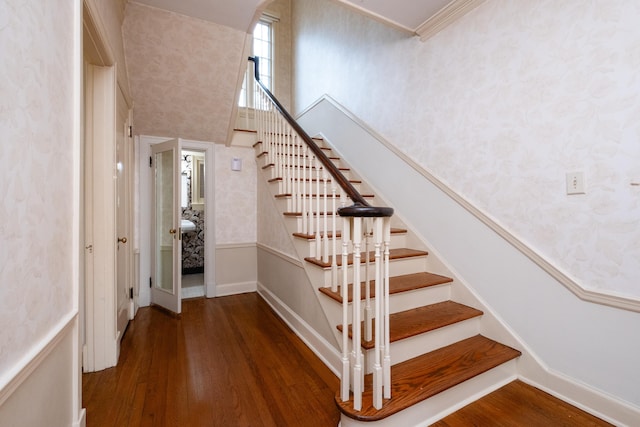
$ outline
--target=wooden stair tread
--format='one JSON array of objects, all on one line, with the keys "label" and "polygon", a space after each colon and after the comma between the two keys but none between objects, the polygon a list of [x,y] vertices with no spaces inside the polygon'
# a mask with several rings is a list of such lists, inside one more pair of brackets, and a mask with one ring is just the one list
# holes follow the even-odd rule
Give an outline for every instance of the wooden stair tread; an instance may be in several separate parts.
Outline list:
[{"label": "wooden stair tread", "polygon": [[[394,260],[414,257],[427,256],[429,252],[407,248],[397,248],[390,250],[389,260]],[[310,257],[306,257],[305,261],[323,268],[331,268],[332,262],[332,256],[330,256],[327,262]],[[348,259],[348,265],[353,265],[353,254],[349,254]],[[339,256],[336,261],[337,266],[342,266],[342,256]],[[375,262],[375,253],[372,251],[369,258],[371,262]],[[361,263],[366,262],[366,257],[365,253],[362,253]]]},{"label": "wooden stair tread", "polygon": [[[333,180],[326,180],[322,179],[318,180],[317,178],[307,178],[304,180],[299,180],[301,181],[317,183],[319,181],[322,183],[326,182],[330,182]],[[272,178],[268,180],[269,183],[278,182],[284,181],[282,177],[275,177],[277,178]],[[347,180],[351,183],[354,184],[360,184],[363,182],[360,180]],[[295,182],[299,181],[296,178]]]},{"label": "wooden stair tread", "polygon": [[[299,238],[307,240],[315,240],[315,234],[293,233],[293,236]],[[408,233],[406,229],[395,228],[391,228],[391,234],[403,234]],[[339,238],[341,237],[341,231],[336,231],[336,237]],[[328,238],[333,238],[333,232],[329,231],[328,234]],[[321,238],[325,237],[322,231],[320,234]],[[366,197],[368,196],[363,196]]]},{"label": "wooden stair tread", "polygon": [[[390,314],[389,319],[389,327],[390,343],[411,337],[473,318],[481,316],[483,312],[471,307],[451,301],[442,302],[420,307],[413,309]],[[375,336],[371,341],[362,341],[362,347],[367,350],[375,348]],[[361,324],[361,336],[364,336],[364,321]],[[349,325],[349,337],[352,338],[352,325]],[[342,331],[342,325],[338,325],[338,329]],[[373,333],[375,334],[375,327]]]},{"label": "wooden stair tread", "polygon": [[[389,279],[389,293],[393,294],[405,292],[452,282],[452,278],[431,273],[424,272],[391,277]],[[331,288],[325,287],[318,289],[324,294],[342,304],[342,295],[341,286],[338,286],[337,292],[333,292]],[[353,284],[349,284],[348,293],[348,302],[353,302]],[[365,283],[361,281],[361,295],[363,300],[365,297]],[[371,284],[371,296],[375,298],[375,289],[373,281]]]},{"label": "wooden stair tread", "polygon": [[[292,193],[283,193],[275,195],[275,198],[278,199],[292,197]],[[361,194],[362,197],[367,198],[375,198],[375,194]],[[332,199],[334,198],[332,194],[328,194],[327,197],[328,199]],[[336,199],[340,199],[340,195],[336,194],[335,197]]]},{"label": "wooden stair tread", "polygon": [[352,407],[352,400],[343,403],[338,392],[335,398],[336,404],[343,414],[357,420],[364,421],[376,421],[392,415],[502,364],[520,356],[521,352],[480,335],[477,335],[393,366],[391,368],[391,399],[384,399],[382,408],[378,410],[373,407],[372,392],[372,375],[365,375],[365,391],[362,397],[362,407],[360,411],[354,411]]}]

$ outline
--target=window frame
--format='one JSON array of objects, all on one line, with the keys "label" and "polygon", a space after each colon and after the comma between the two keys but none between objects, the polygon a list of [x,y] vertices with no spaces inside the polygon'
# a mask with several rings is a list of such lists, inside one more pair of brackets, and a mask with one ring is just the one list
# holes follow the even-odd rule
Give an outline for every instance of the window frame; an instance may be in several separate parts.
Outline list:
[{"label": "window frame", "polygon": [[[274,65],[275,59],[275,23],[279,22],[279,17],[268,13],[264,13],[256,24],[252,33],[251,44],[251,51],[253,56],[256,56],[256,30],[261,26],[266,26],[268,29],[268,40],[262,39],[258,39],[268,45],[268,53],[269,57],[258,55],[260,59],[260,71],[264,68],[264,63],[268,63],[268,74],[260,72],[261,81],[273,94],[275,87],[275,69]],[[254,86],[254,64],[250,62],[244,77],[238,100],[238,108],[245,110],[255,110],[255,92],[246,88]]]}]

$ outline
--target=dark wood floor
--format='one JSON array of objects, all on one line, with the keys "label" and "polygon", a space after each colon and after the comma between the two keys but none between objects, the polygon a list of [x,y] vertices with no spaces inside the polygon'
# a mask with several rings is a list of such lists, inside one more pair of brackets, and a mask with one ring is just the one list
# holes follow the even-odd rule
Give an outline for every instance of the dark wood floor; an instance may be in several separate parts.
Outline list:
[{"label": "dark wood floor", "polygon": [[212,299],[184,300],[182,319],[176,319],[154,308],[141,308],[123,338],[120,360],[117,367],[94,373],[83,375],[83,404],[87,411],[87,427],[114,426],[165,426],[169,427],[188,426],[338,426],[339,414],[333,399],[340,382],[333,374],[271,310],[256,293]]},{"label": "dark wood floor", "polygon": [[[142,308],[129,326],[122,343],[122,350],[118,366],[100,372],[83,375],[83,405],[87,410],[87,427],[116,426],[191,427],[206,426],[245,427],[274,426],[321,427],[336,427],[340,416],[333,399],[340,382],[323,363],[298,339],[256,293],[228,297],[183,301],[183,314],[179,320],[155,308]],[[514,382],[436,423],[434,427],[501,426],[547,427],[552,426],[605,426],[610,425],[522,382]]]}]

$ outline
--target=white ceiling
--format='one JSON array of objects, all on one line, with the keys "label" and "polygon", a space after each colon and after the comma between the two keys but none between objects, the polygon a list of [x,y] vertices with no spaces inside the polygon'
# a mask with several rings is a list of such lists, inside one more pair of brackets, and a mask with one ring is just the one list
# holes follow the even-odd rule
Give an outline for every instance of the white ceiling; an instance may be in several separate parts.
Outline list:
[{"label": "white ceiling", "polygon": [[[250,32],[250,27],[258,8],[269,2],[265,0],[133,0],[139,3],[228,26],[243,31]],[[334,0],[374,18],[410,32],[416,33],[419,27],[436,13],[451,3],[456,3],[457,0]]]},{"label": "white ceiling", "polygon": [[265,0],[134,0],[134,1],[161,9],[178,13],[184,15],[201,19],[230,27],[246,32],[250,32],[250,27],[259,5],[264,4]]},{"label": "white ceiling", "polygon": [[419,26],[425,22],[436,13],[453,1],[451,0],[395,0],[391,1],[387,0],[337,0],[343,3],[374,17],[384,20],[393,25],[415,33]]}]

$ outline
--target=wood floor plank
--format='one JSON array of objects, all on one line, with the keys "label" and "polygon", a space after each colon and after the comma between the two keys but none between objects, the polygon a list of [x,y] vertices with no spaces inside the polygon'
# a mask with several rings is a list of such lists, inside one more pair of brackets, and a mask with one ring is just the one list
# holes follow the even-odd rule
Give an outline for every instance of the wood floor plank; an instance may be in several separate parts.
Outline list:
[{"label": "wood floor plank", "polygon": [[610,426],[612,425],[562,401],[536,388],[519,381],[514,381],[471,404],[435,423],[431,427],[464,427],[473,425],[490,427],[494,426],[509,427],[519,427],[523,426],[532,427],[562,426],[569,427]]},{"label": "wood floor plank", "polygon": [[180,426],[336,426],[340,419],[333,398],[340,381],[273,312],[256,293],[229,297],[183,301],[183,316],[179,320],[153,308],[141,308],[123,339],[119,367],[83,375],[83,406],[87,408],[87,427]]}]

